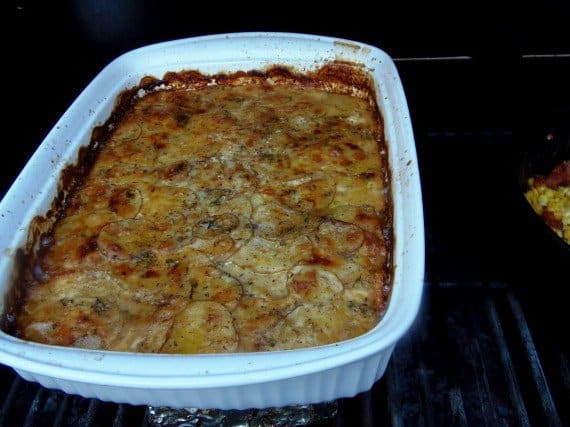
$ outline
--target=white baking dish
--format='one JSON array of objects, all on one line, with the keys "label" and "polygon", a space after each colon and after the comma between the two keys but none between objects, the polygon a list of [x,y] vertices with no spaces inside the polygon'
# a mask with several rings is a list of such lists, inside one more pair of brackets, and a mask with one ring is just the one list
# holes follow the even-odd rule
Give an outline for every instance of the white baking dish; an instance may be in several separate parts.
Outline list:
[{"label": "white baking dish", "polygon": [[79,146],[88,144],[93,127],[105,121],[113,108],[116,95],[126,88],[136,85],[145,74],[160,77],[167,71],[195,69],[205,73],[257,69],[278,63],[302,70],[314,69],[328,61],[341,60],[363,64],[373,77],[384,122],[391,169],[395,235],[394,260],[394,284],[388,311],[376,328],[361,336],[341,343],[315,348],[277,352],[206,355],[164,355],[124,353],[57,347],[24,341],[0,332],[0,362],[12,366],[23,378],[71,393],[117,402],[185,407],[237,409],[320,402],[353,395],[369,389],[383,375],[396,341],[406,332],[417,314],[422,293],[424,266],[424,239],[421,194],[415,146],[406,100],[396,68],[386,53],[374,47],[355,42],[311,35],[264,33],[248,33],[209,36],[162,43],[134,50],[113,61],[89,84],[49,133],[0,203],[0,287],[5,296],[9,287],[16,249],[24,245],[28,225],[34,216],[45,214],[55,194],[60,173],[65,166],[76,161]]}]

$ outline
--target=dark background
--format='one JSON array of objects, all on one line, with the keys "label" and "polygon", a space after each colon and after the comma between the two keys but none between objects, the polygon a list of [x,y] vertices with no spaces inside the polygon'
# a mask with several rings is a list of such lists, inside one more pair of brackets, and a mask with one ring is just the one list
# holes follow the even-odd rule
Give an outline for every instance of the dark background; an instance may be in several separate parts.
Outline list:
[{"label": "dark background", "polygon": [[[218,2],[103,0],[76,0],[57,2],[15,1],[3,16],[3,92],[8,104],[4,145],[13,149],[10,156],[2,156],[0,189],[6,189],[54,123],[93,77],[109,62],[121,53],[150,43],[205,34],[240,31],[286,31],[328,35],[356,40],[380,47],[396,60],[410,107],[420,158],[428,231],[428,278],[447,280],[509,280],[518,275],[525,252],[536,250],[511,243],[525,237],[513,205],[505,203],[515,196],[512,189],[513,165],[525,141],[512,137],[516,133],[537,132],[536,144],[543,129],[569,117],[570,71],[570,3],[566,1],[535,2],[531,5],[483,2],[400,2],[380,3],[376,11],[357,3],[336,6],[326,3],[293,2],[277,3],[249,2],[226,5]],[[10,137],[10,129],[17,129],[17,140]],[[480,136],[493,133],[491,140]]]},{"label": "dark background", "polygon": [[[227,5],[221,2],[76,0],[57,2],[14,1],[2,4],[2,88],[4,103],[3,154],[0,158],[0,194],[4,193],[51,127],[85,86],[109,62],[123,52],[151,43],[206,34],[249,31],[280,31],[319,34],[351,39],[378,46],[395,59],[410,107],[421,171],[426,229],[426,295],[419,319],[393,360],[386,377],[369,394],[344,401],[340,417],[372,417],[372,421],[400,420],[406,425],[467,425],[524,424],[528,420],[550,426],[569,419],[568,326],[566,289],[570,283],[570,250],[565,250],[528,213],[515,178],[521,155],[529,147],[544,145],[547,133],[570,127],[570,1],[510,2],[380,2],[375,10],[361,2],[350,2],[335,6],[329,3],[289,2],[238,2]],[[458,385],[464,400],[463,414],[444,402],[451,386]],[[492,410],[494,389],[504,390],[511,403]],[[502,335],[498,331],[489,304],[498,309]],[[413,371],[417,379],[401,380]],[[512,363],[505,365],[505,347]],[[484,341],[498,335],[497,342]]]}]

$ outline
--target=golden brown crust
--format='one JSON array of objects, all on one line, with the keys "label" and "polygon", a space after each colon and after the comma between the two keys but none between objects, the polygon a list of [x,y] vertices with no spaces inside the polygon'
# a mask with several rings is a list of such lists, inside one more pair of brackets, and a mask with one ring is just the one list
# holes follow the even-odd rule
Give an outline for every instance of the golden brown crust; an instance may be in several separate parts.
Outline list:
[{"label": "golden brown crust", "polygon": [[283,68],[207,76],[194,71],[168,73],[160,80],[146,76],[137,88],[124,92],[108,122],[94,131],[90,156],[66,175],[66,185],[54,208],[54,227],[35,236],[42,249],[29,252],[26,267],[17,288],[25,292],[12,332],[26,339],[53,344],[136,352],[198,353],[286,349],[327,344],[357,336],[373,327],[386,309],[391,283],[392,217],[388,169],[381,122],[369,76],[346,64],[331,64],[305,75]]}]

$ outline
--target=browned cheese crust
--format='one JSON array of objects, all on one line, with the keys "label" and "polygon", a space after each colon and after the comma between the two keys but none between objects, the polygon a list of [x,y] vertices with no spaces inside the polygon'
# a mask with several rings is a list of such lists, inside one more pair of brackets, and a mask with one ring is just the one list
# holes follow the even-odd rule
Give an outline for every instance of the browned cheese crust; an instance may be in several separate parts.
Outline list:
[{"label": "browned cheese crust", "polygon": [[92,163],[58,211],[55,226],[42,236],[38,255],[29,257],[27,280],[21,280],[23,298],[13,326],[15,334],[25,339],[50,344],[121,351],[176,353],[209,353],[280,350],[329,344],[356,337],[375,327],[385,310],[391,289],[392,213],[388,166],[381,119],[369,78],[354,67],[336,64],[302,76],[278,67],[268,71],[205,76],[196,72],[168,73],[163,80],[144,78],[140,86],[124,93],[111,119],[94,134]]}]

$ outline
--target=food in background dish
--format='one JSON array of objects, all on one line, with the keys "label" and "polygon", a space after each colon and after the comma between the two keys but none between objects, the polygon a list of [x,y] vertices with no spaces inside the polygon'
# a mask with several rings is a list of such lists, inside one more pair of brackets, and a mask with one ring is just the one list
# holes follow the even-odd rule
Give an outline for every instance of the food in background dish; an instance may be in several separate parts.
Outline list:
[{"label": "food in background dish", "polygon": [[525,193],[526,198],[536,213],[541,216],[545,223],[570,245],[570,161],[564,161],[556,166],[547,176],[537,176],[529,179],[529,190]]},{"label": "food in background dish", "polygon": [[328,344],[355,337],[373,328],[386,310],[391,289],[392,219],[389,170],[381,120],[371,82],[364,73],[346,65],[328,65],[311,74],[296,74],[282,68],[228,75],[206,76],[196,72],[167,73],[163,79],[144,78],[139,86],[124,93],[108,122],[93,133],[91,164],[84,174],[69,180],[78,184],[63,201],[54,227],[42,235],[39,253],[29,258],[23,286],[24,300],[15,309],[13,332],[24,339],[50,344],[121,351],[177,353],[203,353],[280,350]]}]

